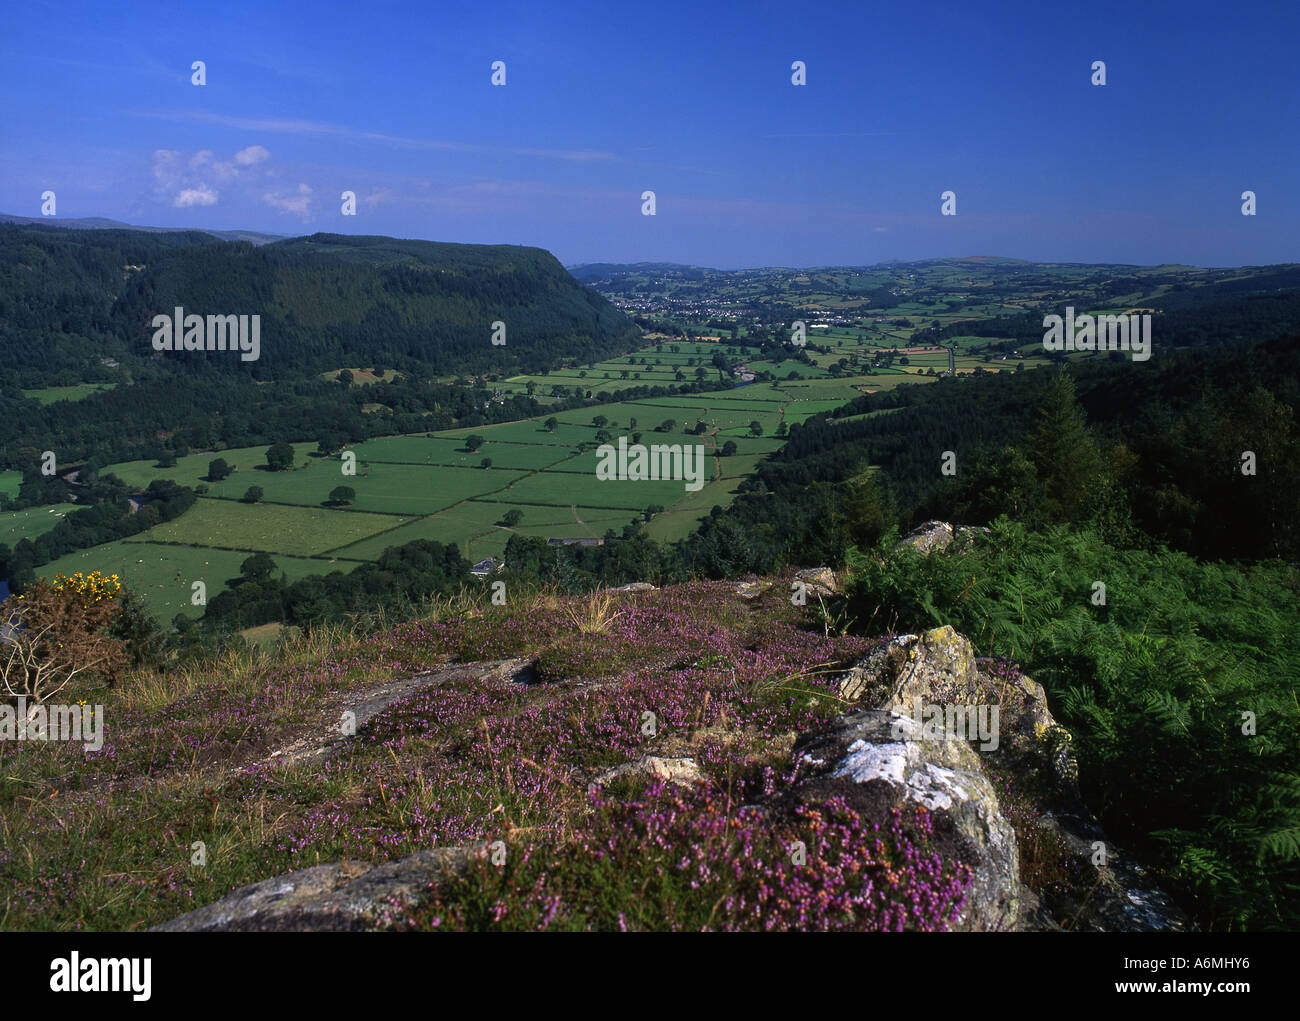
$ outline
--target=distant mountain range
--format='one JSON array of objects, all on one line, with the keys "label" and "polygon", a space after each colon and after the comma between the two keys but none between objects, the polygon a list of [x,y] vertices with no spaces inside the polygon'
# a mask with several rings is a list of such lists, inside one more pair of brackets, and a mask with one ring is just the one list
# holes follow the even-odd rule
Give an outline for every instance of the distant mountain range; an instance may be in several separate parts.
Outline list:
[{"label": "distant mountain range", "polygon": [[586,263],[569,265],[565,267],[575,278],[581,281],[616,276],[643,274],[660,274],[668,272],[721,272],[713,268],[666,262],[638,262],[636,263]]},{"label": "distant mountain range", "polygon": [[568,265],[564,267],[580,282],[587,283],[598,280],[618,279],[631,276],[679,276],[685,279],[703,279],[705,274],[739,274],[806,273],[829,270],[907,265],[933,265],[959,263],[967,263],[1003,266],[1029,266],[1034,264],[1025,260],[998,256],[968,256],[925,260],[908,260],[886,259],[874,264],[858,266],[833,266],[801,267],[773,266],[726,269],[668,262],[606,263],[584,263]]},{"label": "distant mountain range", "polygon": [[113,229],[157,233],[198,232],[229,241],[246,241],[258,245],[265,244],[298,236],[277,234],[246,230],[219,230],[204,228],[161,227],[133,225],[103,217],[71,218],[43,217],[29,217],[0,213],[0,222],[28,225],[46,226],[78,230],[102,230]]}]

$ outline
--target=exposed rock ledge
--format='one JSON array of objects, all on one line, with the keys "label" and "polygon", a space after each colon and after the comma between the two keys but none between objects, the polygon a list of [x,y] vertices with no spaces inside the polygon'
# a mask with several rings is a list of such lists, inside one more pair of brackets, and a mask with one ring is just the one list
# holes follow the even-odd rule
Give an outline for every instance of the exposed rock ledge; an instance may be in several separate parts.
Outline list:
[{"label": "exposed rock ledge", "polygon": [[209,905],[155,927],[150,931],[357,931],[379,927],[404,906],[415,901],[431,884],[461,872],[475,857],[487,856],[488,844],[474,847],[426,850],[379,866],[361,862],[345,862],[311,867],[244,887]]}]

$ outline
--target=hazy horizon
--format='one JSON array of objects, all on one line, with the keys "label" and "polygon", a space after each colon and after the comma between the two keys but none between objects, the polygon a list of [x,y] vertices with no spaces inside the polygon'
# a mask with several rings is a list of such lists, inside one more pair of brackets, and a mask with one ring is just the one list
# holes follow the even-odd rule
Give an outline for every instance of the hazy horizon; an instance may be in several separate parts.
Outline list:
[{"label": "hazy horizon", "polygon": [[[1213,270],[1250,268],[1259,266],[1296,265],[1296,262],[1239,264],[1135,263],[1108,261],[1092,262],[1028,259],[1006,254],[981,253],[983,254],[918,256],[914,258],[882,258],[870,263],[821,263],[801,265],[777,264],[722,266],[689,261],[636,259],[625,261],[601,258],[562,263],[566,269],[595,265],[660,265],[726,272],[739,272],[769,270],[809,270],[864,267],[944,261],[974,261],[1001,260],[1035,265],[1122,266],[1148,269],[1166,267]],[[120,221],[124,226],[115,229],[216,231],[272,234],[277,232],[244,226],[220,227],[197,224],[187,227],[167,227],[155,224],[132,224]],[[88,215],[74,218],[29,218],[36,222],[67,229],[79,229],[69,225],[68,220],[116,220],[114,216]],[[275,240],[289,240],[317,233],[333,233],[349,236],[377,236],[341,231],[320,231],[297,234],[285,234]],[[444,238],[397,235],[380,235],[395,239],[448,243]],[[508,242],[456,241],[461,244],[513,244]],[[21,215],[0,211],[0,217]],[[547,245],[527,245],[551,251]]]}]

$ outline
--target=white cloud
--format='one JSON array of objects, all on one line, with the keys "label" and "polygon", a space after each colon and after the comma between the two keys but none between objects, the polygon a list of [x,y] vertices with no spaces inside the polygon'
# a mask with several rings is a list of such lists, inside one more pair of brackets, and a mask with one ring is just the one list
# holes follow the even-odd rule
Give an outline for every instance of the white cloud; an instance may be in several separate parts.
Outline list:
[{"label": "white cloud", "polygon": [[311,187],[304,183],[299,183],[296,194],[270,193],[263,194],[263,201],[282,212],[297,215],[305,221],[309,218],[312,192]]},{"label": "white cloud", "polygon": [[163,149],[154,150],[152,161],[152,172],[155,182],[155,198],[178,208],[215,205],[218,200],[218,193],[214,185],[229,185],[242,176],[255,178],[265,175],[266,169],[257,166],[269,160],[270,152],[260,145],[252,145],[236,152],[231,160],[220,160],[211,149],[201,149],[188,156],[179,151]]},{"label": "white cloud", "polygon": [[180,208],[195,206],[210,206],[216,204],[218,198],[217,193],[205,185],[201,185],[196,188],[185,188],[176,195],[173,201],[173,206]]},{"label": "white cloud", "polygon": [[263,146],[255,144],[237,152],[234,157],[235,162],[241,166],[250,166],[267,160],[271,154]]}]

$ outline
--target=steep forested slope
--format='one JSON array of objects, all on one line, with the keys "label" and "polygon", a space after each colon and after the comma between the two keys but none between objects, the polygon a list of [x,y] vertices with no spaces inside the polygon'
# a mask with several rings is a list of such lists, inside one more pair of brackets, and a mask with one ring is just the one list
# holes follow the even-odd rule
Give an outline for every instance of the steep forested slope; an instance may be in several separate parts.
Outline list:
[{"label": "steep forested slope", "polygon": [[138,269],[183,249],[212,242],[212,237],[198,233],[150,234],[118,230],[80,231],[0,224],[0,382],[6,385],[33,387],[118,378],[101,360],[120,360],[129,354],[132,339],[116,330],[112,314],[115,301]]},{"label": "steep forested slope", "polygon": [[[579,285],[548,252],[528,247],[465,245],[319,234],[258,247],[246,242],[221,242],[199,232],[156,234],[129,231],[68,231],[47,227],[0,224],[0,370],[9,386],[32,387],[214,369],[261,379],[298,377],[348,365],[381,363],[413,373],[438,374],[547,367],[563,360],[591,360],[622,352],[637,335],[635,327],[603,297]],[[151,347],[152,317],[181,306],[187,313],[261,315],[261,358],[247,363],[221,354],[187,352],[183,358],[158,358]],[[491,323],[506,323],[506,344],[491,345]]]},{"label": "steep forested slope", "polygon": [[[259,313],[262,317],[262,358],[250,369],[257,378],[283,378],[352,364],[381,362],[390,367],[441,374],[518,368],[541,369],[561,359],[594,360],[622,351],[637,335],[634,327],[607,300],[577,284],[550,253],[526,247],[466,245],[320,234],[259,247],[245,244],[200,245],[161,259],[131,281],[114,308],[113,321],[121,335],[147,340],[151,315],[174,307],[226,313]],[[491,344],[492,322],[506,324],[506,344]],[[238,372],[229,358],[217,363]]]}]

